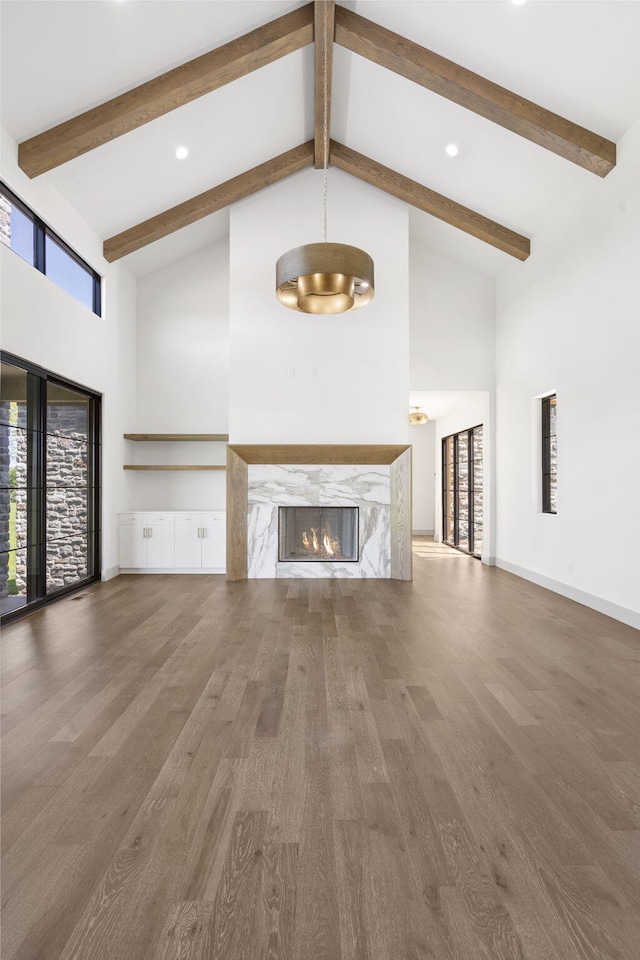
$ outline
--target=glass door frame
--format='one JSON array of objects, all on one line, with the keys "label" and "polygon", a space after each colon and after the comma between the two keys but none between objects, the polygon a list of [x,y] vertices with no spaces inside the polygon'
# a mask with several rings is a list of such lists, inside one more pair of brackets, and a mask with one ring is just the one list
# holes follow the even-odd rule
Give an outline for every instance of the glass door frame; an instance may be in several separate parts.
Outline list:
[{"label": "glass door frame", "polygon": [[[481,559],[481,554],[475,551],[474,537],[475,531],[474,503],[475,499],[474,456],[474,434],[476,430],[483,429],[483,424],[476,425],[442,438],[441,455],[442,499],[442,540],[446,545],[472,556],[477,559]],[[459,525],[460,521],[459,512],[459,451],[461,436],[467,433],[467,440],[468,502],[467,509],[468,549],[459,545]],[[453,518],[454,543],[447,539],[448,500],[447,479],[447,443],[451,439],[453,458],[451,465],[453,475]],[[482,489],[484,495],[484,483]]]},{"label": "glass door frame", "polygon": [[[3,625],[27,615],[45,605],[100,580],[101,562],[101,508],[102,464],[101,429],[101,395],[82,385],[52,373],[29,361],[5,351],[0,352],[1,361],[23,370],[37,379],[27,378],[33,385],[26,402],[30,404],[27,452],[27,476],[29,481],[27,501],[27,599],[24,605],[4,614],[0,619]],[[47,592],[47,513],[46,509],[47,489],[47,387],[48,383],[80,393],[88,399],[87,448],[88,452],[87,473],[87,566],[88,576],[53,590]]]}]

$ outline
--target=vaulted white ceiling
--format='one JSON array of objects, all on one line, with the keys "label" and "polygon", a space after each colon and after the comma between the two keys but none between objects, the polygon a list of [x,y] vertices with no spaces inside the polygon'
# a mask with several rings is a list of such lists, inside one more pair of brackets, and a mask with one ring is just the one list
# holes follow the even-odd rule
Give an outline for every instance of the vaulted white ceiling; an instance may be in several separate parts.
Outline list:
[{"label": "vaulted white ceiling", "polygon": [[[506,0],[357,0],[344,6],[615,142],[640,115],[640,4],[634,0],[531,0],[520,7]],[[2,124],[18,142],[34,135],[304,4],[269,0],[4,0],[2,7]],[[313,46],[308,46],[45,174],[102,238],[107,238],[313,137]],[[527,237],[534,237],[565,197],[594,175],[526,140],[336,45],[334,55],[331,135],[337,140]],[[412,236],[494,276],[510,257],[413,208],[410,219]],[[223,211],[127,257],[125,263],[141,274],[227,233],[228,215]],[[180,143],[190,148],[188,160],[177,161],[173,152]],[[459,144],[460,154],[453,160],[443,150],[450,141]]]}]

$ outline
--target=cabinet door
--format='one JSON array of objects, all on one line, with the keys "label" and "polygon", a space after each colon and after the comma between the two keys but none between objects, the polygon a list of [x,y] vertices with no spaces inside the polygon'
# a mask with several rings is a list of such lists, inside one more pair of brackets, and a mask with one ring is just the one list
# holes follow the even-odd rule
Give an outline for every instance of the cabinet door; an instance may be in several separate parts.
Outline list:
[{"label": "cabinet door", "polygon": [[162,569],[174,567],[174,528],[173,524],[161,525],[154,525],[146,528],[148,532],[147,541],[148,559],[147,566],[151,569]]},{"label": "cabinet door", "polygon": [[199,535],[202,528],[198,525],[180,523],[175,525],[175,567],[179,569],[187,568],[201,568],[201,545],[203,541]]},{"label": "cabinet door", "polygon": [[224,519],[205,524],[202,528],[204,536],[201,541],[202,545],[202,567],[208,569],[215,569],[224,572],[226,569],[226,524]]},{"label": "cabinet door", "polygon": [[119,527],[120,540],[119,553],[119,559],[120,567],[124,569],[130,569],[143,568],[147,566],[147,540],[144,535],[146,527],[137,524],[121,523]]}]

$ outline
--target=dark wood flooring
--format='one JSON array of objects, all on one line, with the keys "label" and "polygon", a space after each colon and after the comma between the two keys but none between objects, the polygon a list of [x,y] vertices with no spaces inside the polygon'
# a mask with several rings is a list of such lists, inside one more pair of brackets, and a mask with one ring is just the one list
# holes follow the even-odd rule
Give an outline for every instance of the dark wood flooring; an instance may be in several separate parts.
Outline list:
[{"label": "dark wood flooring", "polygon": [[212,576],[123,576],[54,605],[3,631],[3,960],[392,960],[637,960],[640,955],[640,633],[469,557],[420,545],[416,554],[415,581],[290,580],[231,583]]}]

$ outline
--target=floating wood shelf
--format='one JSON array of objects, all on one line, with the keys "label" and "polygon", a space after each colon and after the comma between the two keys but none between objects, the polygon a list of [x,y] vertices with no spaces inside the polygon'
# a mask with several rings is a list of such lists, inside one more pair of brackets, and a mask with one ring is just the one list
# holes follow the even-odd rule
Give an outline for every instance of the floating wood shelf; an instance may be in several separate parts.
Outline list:
[{"label": "floating wood shelf", "polygon": [[135,434],[124,434],[125,439],[136,441],[210,441],[228,441],[230,435],[226,434]]},{"label": "floating wood shelf", "polygon": [[226,470],[226,465],[142,465],[133,464],[124,466],[124,470],[153,471],[201,471]]}]

